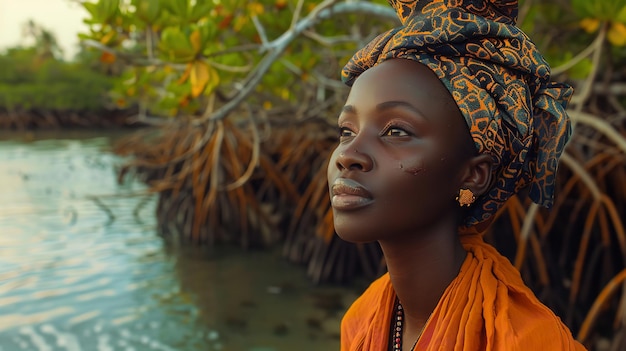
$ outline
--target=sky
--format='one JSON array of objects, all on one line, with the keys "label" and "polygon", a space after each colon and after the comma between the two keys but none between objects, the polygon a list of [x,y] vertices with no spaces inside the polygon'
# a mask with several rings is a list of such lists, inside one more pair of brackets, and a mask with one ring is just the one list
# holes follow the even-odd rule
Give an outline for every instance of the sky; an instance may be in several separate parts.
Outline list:
[{"label": "sky", "polygon": [[86,32],[87,26],[81,21],[86,18],[87,12],[81,6],[73,1],[67,0],[0,0],[0,52],[9,47],[24,44],[30,44],[22,39],[22,27],[29,19],[33,19],[39,25],[55,34],[57,40],[64,51],[65,57],[69,59],[77,52],[78,41],[77,32]]}]

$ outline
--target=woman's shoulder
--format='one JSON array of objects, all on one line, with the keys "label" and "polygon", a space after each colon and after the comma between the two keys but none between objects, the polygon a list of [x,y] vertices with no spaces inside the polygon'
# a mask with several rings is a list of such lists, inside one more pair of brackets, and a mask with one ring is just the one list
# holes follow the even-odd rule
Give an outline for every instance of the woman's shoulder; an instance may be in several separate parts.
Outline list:
[{"label": "woman's shoulder", "polygon": [[508,336],[515,340],[515,344],[521,347],[517,349],[569,350],[574,351],[585,350],[584,346],[574,339],[569,329],[555,313],[533,296],[533,298],[525,303],[509,304],[509,310],[508,321],[511,325],[510,331],[513,335]]}]

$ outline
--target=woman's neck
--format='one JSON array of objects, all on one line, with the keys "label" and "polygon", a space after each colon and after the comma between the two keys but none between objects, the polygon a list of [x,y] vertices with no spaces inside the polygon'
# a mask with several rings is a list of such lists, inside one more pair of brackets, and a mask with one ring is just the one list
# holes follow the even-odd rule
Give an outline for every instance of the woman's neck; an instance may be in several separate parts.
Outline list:
[{"label": "woman's neck", "polygon": [[383,251],[393,287],[404,309],[405,323],[404,333],[407,341],[416,339],[420,330],[424,325],[437,304],[446,288],[458,274],[461,266],[467,254],[463,248],[455,227],[448,228],[436,228],[427,232],[414,233],[399,240],[380,241],[380,245]]}]

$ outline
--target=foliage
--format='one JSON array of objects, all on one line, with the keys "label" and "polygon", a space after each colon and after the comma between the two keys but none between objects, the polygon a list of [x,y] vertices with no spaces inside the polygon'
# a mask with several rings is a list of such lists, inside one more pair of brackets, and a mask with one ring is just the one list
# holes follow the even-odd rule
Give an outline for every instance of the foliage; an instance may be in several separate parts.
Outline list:
[{"label": "foliage", "polygon": [[0,54],[0,124],[0,128],[26,128],[42,126],[55,127],[66,125],[102,125],[111,122],[99,123],[98,119],[103,120],[102,116],[95,118],[94,114],[103,112],[107,101],[106,97],[113,83],[109,75],[92,64],[88,54],[82,53],[74,63],[62,60],[62,52],[53,34],[30,20],[24,27],[24,36],[33,40],[33,45],[26,47],[13,47]]},{"label": "foliage", "polygon": [[0,64],[3,68],[0,72],[0,111],[7,111],[13,113],[21,113],[33,110],[68,111],[101,110],[104,103],[106,95],[112,84],[111,80],[106,76],[91,69],[82,63],[61,61],[51,57],[43,58],[37,54],[36,48],[13,48],[8,50],[6,54],[0,56]]},{"label": "foliage", "polygon": [[[316,7],[320,1],[272,0],[251,1],[231,0],[220,1],[160,0],[102,0],[82,3],[90,16],[84,21],[91,26],[89,32],[80,35],[86,44],[103,50],[101,61],[110,63],[121,61],[128,63],[128,68],[115,86],[115,99],[121,107],[139,103],[147,114],[161,116],[188,116],[209,115],[220,105],[229,101],[251,80],[255,79],[264,56],[269,52],[281,50],[282,43],[278,40],[283,33],[293,28],[295,21],[323,8],[332,2]],[[374,30],[383,23],[375,18],[341,17],[337,16],[331,21],[325,21],[317,26],[318,32],[307,31],[308,38],[292,42],[280,59],[271,63],[270,74],[260,75],[261,83],[253,88],[256,93],[247,101],[268,108],[299,104],[312,89],[308,86],[315,83],[321,95],[329,88],[317,82],[310,82],[317,77],[337,77],[342,57],[356,48],[355,40],[346,40],[346,36],[335,38],[322,36],[349,31]]]}]

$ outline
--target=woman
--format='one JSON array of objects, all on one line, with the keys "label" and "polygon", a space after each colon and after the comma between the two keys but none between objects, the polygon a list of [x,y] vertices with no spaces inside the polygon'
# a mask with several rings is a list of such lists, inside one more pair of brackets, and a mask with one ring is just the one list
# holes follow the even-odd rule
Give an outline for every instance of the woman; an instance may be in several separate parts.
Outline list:
[{"label": "woman", "polygon": [[550,82],[549,68],[530,40],[515,25],[517,1],[444,0],[414,1],[391,0],[403,25],[379,36],[355,55],[342,71],[344,81],[353,87],[338,119],[340,142],[332,156],[327,170],[336,232],[345,240],[353,242],[379,242],[389,271],[373,283],[352,305],[342,320],[341,350],[584,350],[558,318],[532,294],[510,262],[482,240],[480,234],[489,224],[495,213],[510,196],[525,188],[534,202],[549,206],[552,200],[557,161],[571,132],[569,120],[564,110],[572,91],[570,87]]}]

